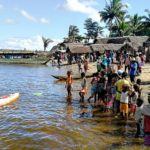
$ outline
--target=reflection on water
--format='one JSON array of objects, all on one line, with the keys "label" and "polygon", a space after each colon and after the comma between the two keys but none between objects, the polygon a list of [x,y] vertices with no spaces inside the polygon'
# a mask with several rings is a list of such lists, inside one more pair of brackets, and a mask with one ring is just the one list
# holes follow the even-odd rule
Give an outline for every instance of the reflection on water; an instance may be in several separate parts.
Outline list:
[{"label": "reflection on water", "polygon": [[[51,76],[51,74],[66,74],[64,69],[53,68],[50,66],[32,66],[10,65],[0,65],[0,84],[1,86],[0,90],[2,95],[15,92],[20,92],[21,98],[13,104],[0,108],[0,130],[1,128],[0,137],[0,149],[14,149],[12,150],[29,149],[37,150],[40,149],[80,149],[93,150],[106,149],[110,150],[121,149],[130,149],[134,150],[147,149],[143,145],[143,139],[134,139],[135,127],[135,123],[132,121],[125,122],[118,119],[114,119],[111,114],[100,112],[98,108],[94,108],[87,103],[83,105],[79,103],[79,99],[78,92],[73,93],[72,101],[70,100],[67,104],[66,97],[66,93],[63,82],[54,82],[54,80]],[[79,81],[74,84],[75,89],[79,89]]]}]

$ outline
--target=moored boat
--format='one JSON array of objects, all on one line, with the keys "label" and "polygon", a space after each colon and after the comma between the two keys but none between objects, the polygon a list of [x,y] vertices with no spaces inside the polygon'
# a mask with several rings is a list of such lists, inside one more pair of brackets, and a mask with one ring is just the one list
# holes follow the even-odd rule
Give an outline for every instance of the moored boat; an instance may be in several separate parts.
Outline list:
[{"label": "moored boat", "polygon": [[5,96],[0,97],[0,106],[3,106],[8,104],[12,102],[17,100],[20,96],[20,94],[19,93],[16,93],[12,94]]},{"label": "moored boat", "polygon": [[35,58],[37,59],[31,58],[26,58],[22,59],[24,58],[19,59],[19,58],[14,59],[0,58],[0,63],[13,64],[36,64],[43,65],[47,64],[50,60],[51,59],[41,59]]},{"label": "moored boat", "polygon": [[13,64],[42,64],[44,65],[49,62],[51,58],[50,59],[50,55],[49,52],[42,51],[20,50],[9,50],[5,49],[7,50],[0,50],[0,63]]},{"label": "moored boat", "polygon": [[[54,75],[50,75],[56,79],[63,81],[65,81],[67,77],[66,76]],[[73,76],[73,80],[78,80],[82,78],[79,76]],[[86,75],[86,78],[90,78],[94,75]]]}]

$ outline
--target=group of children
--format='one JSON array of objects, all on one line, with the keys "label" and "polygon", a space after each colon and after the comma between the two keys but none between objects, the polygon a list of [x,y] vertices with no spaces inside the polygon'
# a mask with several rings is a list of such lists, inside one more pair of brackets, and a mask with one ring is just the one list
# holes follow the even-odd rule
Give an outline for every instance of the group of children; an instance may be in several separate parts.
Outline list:
[{"label": "group of children", "polygon": [[[110,66],[106,68],[105,68],[101,71],[97,73],[94,73],[91,82],[91,96],[86,100],[90,103],[91,103],[91,99],[94,98],[94,106],[103,105],[104,107],[103,111],[107,112],[112,109],[115,116],[123,118],[128,121],[128,117],[131,117],[131,115],[135,118],[137,127],[137,131],[135,137],[139,137],[144,135],[142,134],[145,133],[145,144],[149,143],[150,145],[150,96],[149,94],[148,100],[149,104],[144,106],[143,105],[144,102],[141,96],[142,90],[141,85],[141,81],[140,79],[134,80],[132,80],[132,82],[128,81],[127,78],[128,74],[127,73],[122,71],[122,72],[118,70],[117,72]],[[87,87],[86,72],[82,72],[81,75],[81,90],[79,91],[80,101],[80,102],[84,103],[86,92],[87,94]],[[67,76],[66,85],[69,98],[72,94],[71,93],[71,88],[73,80],[72,81],[72,76],[70,71],[67,72]]]}]

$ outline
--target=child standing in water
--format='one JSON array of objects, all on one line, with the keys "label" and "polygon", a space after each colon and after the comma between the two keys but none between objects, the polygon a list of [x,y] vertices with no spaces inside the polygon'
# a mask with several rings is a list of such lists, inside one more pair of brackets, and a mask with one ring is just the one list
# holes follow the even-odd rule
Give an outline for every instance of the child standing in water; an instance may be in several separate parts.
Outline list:
[{"label": "child standing in water", "polygon": [[129,86],[127,85],[123,85],[122,90],[120,102],[120,112],[123,117],[125,117],[126,121],[128,118],[128,110],[129,96]]},{"label": "child standing in water", "polygon": [[87,89],[86,82],[85,73],[83,71],[81,74],[82,81],[81,82],[81,89],[79,93],[80,97],[80,102],[84,102],[84,96],[86,93]]},{"label": "child standing in water", "polygon": [[145,135],[144,140],[144,144],[148,146],[150,146],[150,92],[148,95],[148,103],[146,106],[145,104],[142,110],[142,114],[144,115],[144,133]]},{"label": "child standing in water", "polygon": [[67,89],[68,97],[71,97],[72,96],[72,92],[71,94],[73,80],[72,78],[71,71],[68,71],[67,73],[66,86],[65,86]]},{"label": "child standing in water", "polygon": [[142,132],[143,126],[143,121],[144,123],[142,112],[144,100],[140,98],[138,98],[137,101],[137,106],[135,114],[135,117],[137,129],[135,136],[135,138],[137,138],[143,134],[143,130]]},{"label": "child standing in water", "polygon": [[136,107],[137,100],[139,97],[139,92],[138,94],[139,88],[136,84],[133,86],[134,90],[130,96],[130,103],[129,107],[130,105],[130,110],[129,115],[130,117],[130,114],[133,114],[133,117],[135,115]]}]

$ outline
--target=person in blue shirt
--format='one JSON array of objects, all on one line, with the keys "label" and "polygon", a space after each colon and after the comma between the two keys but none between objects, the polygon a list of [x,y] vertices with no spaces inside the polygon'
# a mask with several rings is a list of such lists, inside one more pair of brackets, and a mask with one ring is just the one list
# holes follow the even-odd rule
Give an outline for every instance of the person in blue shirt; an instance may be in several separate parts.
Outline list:
[{"label": "person in blue shirt", "polygon": [[138,65],[137,64],[135,58],[133,58],[131,63],[130,70],[130,80],[133,84],[135,81],[135,79],[137,72]]}]

